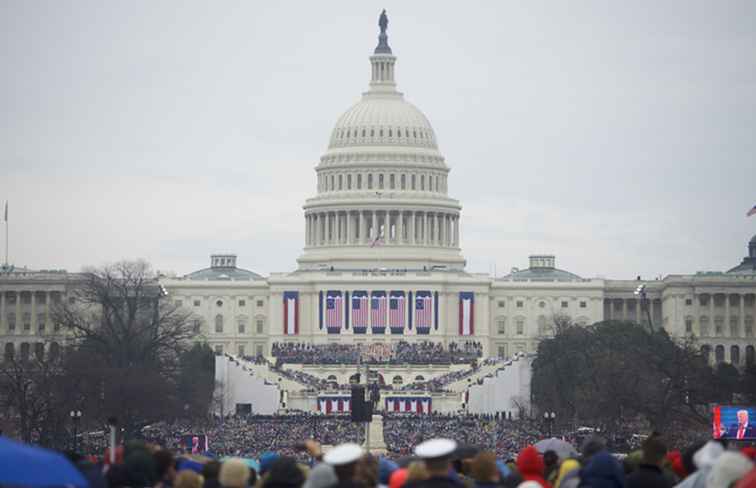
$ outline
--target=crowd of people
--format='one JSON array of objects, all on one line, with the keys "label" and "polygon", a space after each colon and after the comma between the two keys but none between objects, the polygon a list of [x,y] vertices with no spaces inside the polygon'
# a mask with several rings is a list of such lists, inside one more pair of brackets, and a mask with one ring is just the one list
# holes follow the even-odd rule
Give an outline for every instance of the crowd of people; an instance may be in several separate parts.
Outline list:
[{"label": "crowd of people", "polygon": [[273,343],[271,353],[279,367],[286,363],[309,364],[390,364],[394,365],[413,364],[457,364],[468,363],[482,356],[482,347],[480,343],[475,341],[468,341],[460,343],[452,342],[447,349],[441,343],[429,341],[414,342],[400,341],[395,343],[349,344],[330,343],[326,344],[280,343]]},{"label": "crowd of people", "polygon": [[[701,440],[671,451],[664,436],[655,432],[645,436],[640,448],[623,456],[615,454],[604,438],[592,434],[583,439],[543,439],[536,424],[491,417],[387,415],[384,430],[389,452],[380,456],[368,454],[360,446],[362,436],[360,427],[344,418],[299,414],[286,417],[258,416],[221,420],[202,431],[210,440],[210,449],[199,454],[177,439],[188,434],[197,434],[197,426],[161,423],[144,428],[144,440],[127,442],[113,453],[114,464],[107,450],[91,457],[69,452],[69,458],[80,471],[82,481],[60,479],[60,483],[81,488],[115,488],[138,487],[167,488],[347,488],[424,488],[428,487],[457,488],[698,488],[756,488],[756,448],[721,440]],[[38,486],[15,477],[13,486]],[[324,449],[323,443],[336,446]]]}]

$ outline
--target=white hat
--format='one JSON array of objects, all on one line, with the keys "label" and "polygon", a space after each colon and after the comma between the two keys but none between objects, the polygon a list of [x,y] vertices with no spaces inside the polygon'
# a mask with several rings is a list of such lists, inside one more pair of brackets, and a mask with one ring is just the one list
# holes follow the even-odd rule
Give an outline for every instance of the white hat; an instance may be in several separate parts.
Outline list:
[{"label": "white hat", "polygon": [[348,464],[358,461],[364,454],[363,449],[358,445],[354,443],[345,443],[337,446],[328,451],[323,457],[323,461],[328,464],[334,466],[339,466]]},{"label": "white hat", "polygon": [[416,446],[414,450],[415,455],[424,459],[430,459],[439,458],[451,455],[457,449],[457,444],[455,441],[448,439],[433,439],[424,442]]}]

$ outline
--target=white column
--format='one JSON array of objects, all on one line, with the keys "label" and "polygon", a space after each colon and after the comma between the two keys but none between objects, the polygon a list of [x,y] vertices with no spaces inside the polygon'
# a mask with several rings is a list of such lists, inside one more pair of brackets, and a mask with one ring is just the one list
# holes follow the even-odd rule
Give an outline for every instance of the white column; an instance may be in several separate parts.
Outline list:
[{"label": "white column", "polygon": [[386,244],[388,244],[390,240],[390,215],[388,210],[387,209],[384,213],[384,240]]},{"label": "white column", "polygon": [[305,242],[306,246],[310,246],[311,244],[311,215],[307,213],[306,218],[306,223]]},{"label": "white column", "polygon": [[403,212],[399,209],[397,220],[397,243],[400,244],[404,244],[404,239],[403,232],[404,234],[403,216]]},{"label": "white column", "polygon": [[440,236],[439,225],[439,214],[435,212],[434,217],[433,232],[432,239],[432,243],[435,245],[439,245]]},{"label": "white column", "polygon": [[416,221],[415,223],[416,217],[416,212],[410,211],[408,219],[409,219],[409,223],[408,242],[411,246],[415,244],[415,237]]},{"label": "white column", "polygon": [[347,211],[346,214],[346,244],[347,244],[351,245],[353,241],[353,237],[352,234],[353,230],[352,225],[352,216],[351,212]]},{"label": "white column", "polygon": [[[725,309],[724,332],[725,336],[731,336],[730,317],[730,297],[729,293],[725,293]],[[729,355],[729,350],[725,352]]]},{"label": "white column", "polygon": [[745,337],[745,323],[744,302],[745,294],[739,294],[739,315],[738,319],[739,325],[739,332],[741,337]]},{"label": "white column", "polygon": [[358,244],[362,244],[366,242],[366,222],[365,213],[363,210],[359,210],[358,213],[359,222],[358,237]]},{"label": "white column", "polygon": [[427,211],[423,213],[423,244],[427,246],[428,245],[430,244],[428,228],[429,226],[429,215]]},{"label": "white column", "polygon": [[460,242],[460,217],[458,216],[456,217],[455,238],[455,246],[459,248]]}]

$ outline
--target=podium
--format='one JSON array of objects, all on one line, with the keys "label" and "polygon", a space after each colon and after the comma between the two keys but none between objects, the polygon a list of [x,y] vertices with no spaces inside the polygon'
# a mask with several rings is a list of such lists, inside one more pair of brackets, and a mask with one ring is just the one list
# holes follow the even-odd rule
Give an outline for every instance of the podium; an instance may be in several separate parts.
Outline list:
[{"label": "podium", "polygon": [[367,424],[366,441],[364,446],[365,450],[372,454],[381,455],[385,455],[387,452],[387,447],[384,440],[383,427],[383,415],[374,414],[370,423]]}]

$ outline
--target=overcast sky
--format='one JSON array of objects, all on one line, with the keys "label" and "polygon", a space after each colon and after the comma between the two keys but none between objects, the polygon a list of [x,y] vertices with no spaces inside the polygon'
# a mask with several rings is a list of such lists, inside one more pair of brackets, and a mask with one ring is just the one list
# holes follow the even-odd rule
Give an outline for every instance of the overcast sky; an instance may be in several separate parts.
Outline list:
[{"label": "overcast sky", "polygon": [[265,274],[293,270],[304,242],[303,202],[316,191],[314,168],[326,147],[335,120],[367,89],[370,53],[376,44],[378,13],[386,7],[399,89],[429,117],[450,168],[449,193],[463,203],[461,244],[470,270],[482,272],[526,267],[529,253],[555,253],[558,267],[589,277],[629,278],[726,269],[739,263],[756,228],[756,217],[744,217],[756,201],[756,1],[524,1],[520,2],[360,1],[321,2],[61,1],[5,0],[0,3],[0,200],[10,200],[10,262],[23,266],[75,270],[128,258],[145,258],[158,269],[185,273],[208,266],[211,252],[237,252],[240,266]]}]

